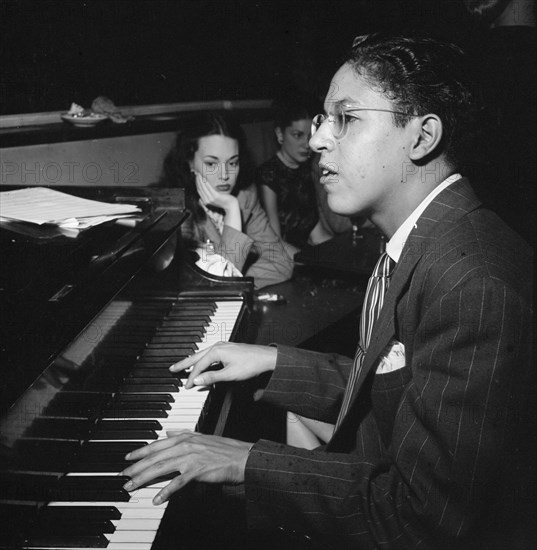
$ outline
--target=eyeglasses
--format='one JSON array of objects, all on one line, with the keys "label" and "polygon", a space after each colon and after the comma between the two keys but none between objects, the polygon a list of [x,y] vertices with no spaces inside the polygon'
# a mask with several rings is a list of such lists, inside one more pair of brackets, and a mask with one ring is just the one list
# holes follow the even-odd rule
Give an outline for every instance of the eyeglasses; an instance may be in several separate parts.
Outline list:
[{"label": "eyeglasses", "polygon": [[313,136],[315,133],[325,121],[332,125],[331,131],[335,139],[340,139],[345,135],[347,127],[348,119],[352,118],[356,118],[349,115],[349,113],[363,111],[370,111],[385,112],[413,117],[418,115],[404,112],[385,109],[355,107],[351,104],[338,105],[338,111],[332,114],[317,114],[312,120],[311,135]]}]

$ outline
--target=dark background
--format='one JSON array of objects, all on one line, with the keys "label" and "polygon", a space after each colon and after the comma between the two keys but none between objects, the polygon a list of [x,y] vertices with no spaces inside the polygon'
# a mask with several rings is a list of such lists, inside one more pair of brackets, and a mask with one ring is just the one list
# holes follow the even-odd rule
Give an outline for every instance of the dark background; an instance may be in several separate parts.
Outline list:
[{"label": "dark background", "polygon": [[279,87],[290,83],[305,87],[322,97],[338,61],[349,47],[355,35],[376,30],[424,30],[463,45],[479,37],[464,11],[461,0],[286,0],[69,0],[0,0],[1,51],[0,114],[24,113],[68,109],[72,101],[88,107],[98,95],[109,96],[118,106],[169,102],[271,98]]}]

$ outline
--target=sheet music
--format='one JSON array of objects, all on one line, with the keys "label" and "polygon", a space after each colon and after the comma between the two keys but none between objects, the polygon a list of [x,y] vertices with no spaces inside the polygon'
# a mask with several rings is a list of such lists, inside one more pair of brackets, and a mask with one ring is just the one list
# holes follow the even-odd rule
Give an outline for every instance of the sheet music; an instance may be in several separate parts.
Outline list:
[{"label": "sheet music", "polygon": [[87,227],[108,220],[140,212],[140,207],[133,205],[101,202],[77,197],[58,191],[43,187],[31,187],[17,190],[0,192],[0,217],[5,219],[28,222],[40,225],[48,223],[69,227]]}]

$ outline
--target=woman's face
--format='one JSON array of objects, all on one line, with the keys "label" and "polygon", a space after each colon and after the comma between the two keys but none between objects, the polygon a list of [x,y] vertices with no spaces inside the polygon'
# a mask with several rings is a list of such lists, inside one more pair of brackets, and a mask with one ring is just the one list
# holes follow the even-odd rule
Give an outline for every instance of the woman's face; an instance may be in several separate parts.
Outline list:
[{"label": "woman's face", "polygon": [[236,184],[239,171],[239,145],[237,140],[226,136],[215,135],[201,137],[198,141],[198,148],[190,164],[191,169],[201,174],[216,191],[223,193],[231,193]]},{"label": "woman's face", "polygon": [[288,162],[288,164],[297,166],[304,163],[309,157],[311,153],[309,146],[309,140],[311,136],[311,125],[312,121],[308,118],[294,121],[288,126],[283,129],[279,128],[276,129],[277,138],[281,145],[281,153]]}]

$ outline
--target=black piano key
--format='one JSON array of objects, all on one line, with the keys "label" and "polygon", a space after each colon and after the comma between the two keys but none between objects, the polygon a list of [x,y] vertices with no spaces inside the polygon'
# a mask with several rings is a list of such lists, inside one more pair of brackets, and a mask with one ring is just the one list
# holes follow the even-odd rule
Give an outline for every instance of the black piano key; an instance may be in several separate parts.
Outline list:
[{"label": "black piano key", "polygon": [[166,345],[184,343],[188,344],[195,342],[200,342],[202,339],[202,335],[200,336],[193,334],[188,333],[186,334],[176,334],[162,335],[156,336],[151,339],[151,343],[146,346],[149,348],[156,347],[159,345]]},{"label": "black piano key", "polygon": [[158,439],[156,432],[149,430],[131,430],[127,431],[123,430],[117,430],[113,431],[112,430],[108,431],[102,432],[97,432],[91,436],[95,440],[154,440]]},{"label": "black piano key", "polygon": [[99,424],[91,434],[92,440],[134,440],[136,439],[149,440],[158,439],[157,432],[163,428],[157,421],[147,420],[132,420],[127,421],[103,420]]},{"label": "black piano key", "polygon": [[117,451],[106,450],[106,445],[113,442],[103,442],[105,441],[98,442],[92,441],[92,443],[101,443],[102,450],[98,451],[87,451],[83,452],[76,458],[70,471],[71,471],[81,463],[117,462],[119,460],[124,460],[125,455],[133,450],[142,446],[139,444],[132,449]]},{"label": "black piano key", "polygon": [[72,488],[86,490],[86,489],[98,491],[102,489],[121,489],[128,480],[128,476],[64,476],[57,480],[56,487],[62,489]]},{"label": "black piano key", "polygon": [[71,473],[119,473],[132,463],[119,458],[115,461],[103,461],[99,462],[83,461],[75,464],[71,469]]},{"label": "black piano key", "polygon": [[142,401],[138,402],[134,401],[118,401],[113,403],[111,407],[103,411],[101,418],[105,418],[113,413],[117,417],[116,412],[123,411],[130,411],[134,410],[143,411],[152,411],[156,410],[163,411],[169,411],[173,407],[166,401]]},{"label": "black piano key", "polygon": [[124,394],[130,393],[147,392],[154,392],[158,393],[160,392],[167,393],[175,391],[179,391],[177,385],[178,384],[145,384],[143,385],[125,385],[121,386],[120,391]]},{"label": "black piano key", "polygon": [[114,533],[116,529],[113,523],[108,519],[98,519],[84,518],[80,517],[75,519],[71,517],[69,521],[59,520],[61,521],[52,521],[45,519],[37,522],[32,530],[33,533],[38,533],[42,535],[80,536],[96,536],[107,533],[109,534]]},{"label": "black piano key", "polygon": [[217,309],[215,304],[208,304],[210,305],[203,304],[186,304],[174,304],[167,315],[182,314],[197,314],[214,315]]},{"label": "black piano key", "polygon": [[39,512],[45,508],[34,503],[8,503],[0,501],[0,525],[7,525],[8,520],[18,521],[19,520],[24,521],[35,520],[40,513]]},{"label": "black piano key", "polygon": [[168,357],[141,357],[135,364],[136,367],[145,368],[169,368],[173,364],[185,358],[189,357],[189,354],[184,354],[182,355],[177,355],[172,358]]},{"label": "black piano key", "polygon": [[136,401],[134,402],[154,401],[156,400],[161,401],[165,401],[169,403],[175,402],[175,398],[171,394],[167,393],[151,394],[147,393],[131,394],[125,394],[117,393],[114,398],[114,403],[119,402],[129,402]]},{"label": "black piano key", "polygon": [[101,457],[101,456],[114,455],[124,456],[128,453],[141,447],[144,444],[127,442],[93,442],[89,441],[83,445],[78,456],[83,459],[95,455]]},{"label": "black piano key", "polygon": [[151,344],[146,346],[140,356],[142,357],[149,356],[156,356],[151,352],[156,351],[160,351],[163,353],[157,353],[157,357],[161,356],[164,357],[172,357],[172,362],[176,362],[173,360],[182,349],[186,350],[193,349],[198,349],[198,344],[191,339],[185,342],[173,341],[172,339],[169,343]]},{"label": "black piano key", "polygon": [[119,472],[125,469],[132,461],[126,461],[124,455],[145,445],[138,443],[129,443],[107,442],[100,443],[88,442],[83,447],[76,460],[71,467],[70,472]]},{"label": "black piano key", "polygon": [[81,476],[66,476],[60,479],[53,487],[49,489],[49,499],[60,502],[79,501],[127,502],[131,499],[129,493],[123,489],[123,485],[129,480],[124,476]]},{"label": "black piano key", "polygon": [[156,401],[148,401],[138,402],[134,401],[128,402],[116,402],[109,408],[103,411],[101,418],[105,419],[109,417],[115,418],[120,417],[123,412],[127,413],[127,412],[135,410],[142,411],[161,411],[163,412],[171,410],[171,406],[168,402]]},{"label": "black piano key", "polygon": [[176,378],[171,376],[163,378],[153,377],[126,377],[123,382],[124,385],[164,385],[169,384],[173,389],[174,392],[178,391],[179,387],[182,386],[182,382],[175,379]]},{"label": "black piano key", "polygon": [[211,313],[217,312],[217,304],[213,301],[210,302],[205,300],[200,302],[189,302],[181,299],[172,305],[172,311],[179,309],[186,311],[205,311]]},{"label": "black piano key", "polygon": [[180,387],[183,386],[183,380],[188,377],[189,372],[185,370],[170,373],[169,368],[171,364],[187,357],[174,357],[171,361],[169,357],[145,359],[141,362],[137,363],[136,366],[128,377],[157,377],[168,378],[179,384]]},{"label": "black piano key", "polygon": [[170,372],[168,367],[163,367],[155,365],[151,367],[134,367],[130,373],[128,378],[161,378],[174,379],[178,378],[179,373]]},{"label": "black piano key", "polygon": [[42,416],[60,416],[84,418],[94,418],[98,415],[101,408],[111,400],[111,393],[89,392],[81,392],[65,391],[58,394],[45,409],[42,413]]},{"label": "black piano key", "polygon": [[44,439],[38,438],[21,438],[16,443],[14,447],[14,453],[10,460],[10,467],[22,470],[44,471],[55,472],[66,472],[71,458],[80,448],[80,442],[76,440]]},{"label": "black piano key", "polygon": [[26,538],[24,545],[31,548],[106,548],[109,542],[105,535],[87,536],[78,536],[74,535],[70,536],[54,535],[43,535],[37,534]]},{"label": "black piano key", "polygon": [[172,348],[168,348],[164,349],[160,348],[153,349],[149,348],[144,350],[140,357],[143,359],[153,357],[161,358],[162,357],[169,357],[170,365],[174,362],[177,356],[189,356],[193,354],[198,348],[197,344],[188,345],[176,346]]},{"label": "black piano key", "polygon": [[103,412],[102,419],[127,418],[167,418],[168,416],[165,410],[159,408],[121,409],[114,409]]},{"label": "black piano key", "polygon": [[49,500],[48,497],[49,492],[56,484],[59,478],[55,475],[37,474],[32,474],[17,472],[10,472],[0,471],[0,494],[3,501],[23,501],[44,502]]},{"label": "black piano key", "polygon": [[172,336],[177,334],[185,336],[189,336],[188,335],[201,338],[205,335],[206,331],[200,327],[193,327],[189,326],[185,327],[171,326],[173,327],[161,327],[155,331],[155,335],[152,340],[159,337],[164,336]]},{"label": "black piano key", "polygon": [[205,322],[209,323],[211,320],[211,314],[200,314],[196,313],[192,314],[191,312],[187,311],[175,311],[170,313],[164,318],[168,321],[169,320],[177,321],[181,319],[185,319],[191,322]]},{"label": "black piano key", "polygon": [[[21,504],[23,503],[11,504],[2,504],[0,501],[0,548],[5,549],[19,549],[24,547],[24,534],[35,521],[38,515],[38,506],[33,503]],[[4,497],[1,492],[0,497]]]},{"label": "black piano key", "polygon": [[108,356],[106,361],[101,362],[98,368],[94,370],[90,376],[84,381],[84,387],[89,390],[98,391],[102,389],[108,392],[116,392],[119,384],[123,378],[127,375],[135,359],[134,354],[129,360],[127,366],[120,366],[116,360],[112,357]]},{"label": "black piano key", "polygon": [[215,301],[208,298],[199,299],[199,298],[194,299],[190,299],[186,297],[180,297],[172,304],[172,309],[177,309],[177,308],[185,310],[204,309],[215,311],[217,306]]},{"label": "black piano key", "polygon": [[[125,457],[128,451],[119,453],[107,452],[103,452],[103,454],[92,453],[84,454],[80,455],[77,459],[73,464],[70,471],[71,472],[75,471],[77,467],[80,472],[80,464],[116,463],[118,462],[125,461]],[[104,447],[107,442],[102,442]],[[137,448],[141,447],[139,444]]]},{"label": "black piano key", "polygon": [[103,412],[107,412],[115,410],[142,409],[150,409],[171,410],[171,404],[166,400],[159,400],[157,396],[159,395],[155,393],[154,400],[150,401],[122,401],[118,400],[113,402],[110,407]]},{"label": "black piano key", "polygon": [[203,320],[198,320],[188,321],[185,319],[179,319],[177,320],[167,320],[160,325],[155,331],[152,337],[153,338],[168,334],[175,334],[187,336],[187,335],[202,336],[206,333],[209,323]]},{"label": "black piano key", "polygon": [[81,440],[85,438],[93,424],[92,422],[86,419],[58,418],[45,417],[43,418],[37,418],[32,424],[25,434],[27,436],[33,436],[42,438],[75,439]]},{"label": "black piano key", "polygon": [[157,420],[124,420],[126,421],[118,420],[101,420],[96,426],[96,430],[103,432],[107,431],[120,430],[128,431],[133,430],[159,430],[163,428]]},{"label": "black piano key", "polygon": [[106,520],[120,520],[121,514],[117,507],[113,506],[47,506],[40,509],[39,516],[40,521],[65,521],[63,522],[78,521],[85,518],[91,521]]}]

